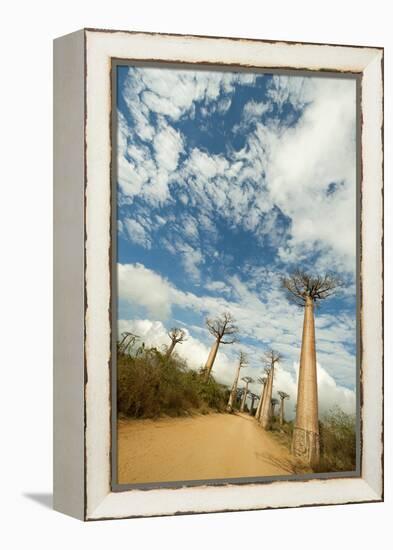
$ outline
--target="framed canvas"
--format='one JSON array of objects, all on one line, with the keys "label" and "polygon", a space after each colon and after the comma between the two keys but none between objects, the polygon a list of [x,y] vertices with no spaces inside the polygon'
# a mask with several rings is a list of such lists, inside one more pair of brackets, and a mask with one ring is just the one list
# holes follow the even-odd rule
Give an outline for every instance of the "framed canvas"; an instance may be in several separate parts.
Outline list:
[{"label": "framed canvas", "polygon": [[54,304],[54,509],[83,520],[92,520],[382,501],[383,486],[383,48],[86,29],[54,40]]}]

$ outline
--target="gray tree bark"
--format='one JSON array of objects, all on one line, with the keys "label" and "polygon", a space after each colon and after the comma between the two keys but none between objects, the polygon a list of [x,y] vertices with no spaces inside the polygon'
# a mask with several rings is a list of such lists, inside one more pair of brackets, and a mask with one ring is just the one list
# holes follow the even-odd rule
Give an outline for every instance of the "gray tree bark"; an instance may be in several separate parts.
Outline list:
[{"label": "gray tree bark", "polygon": [[271,404],[273,385],[274,369],[274,365],[272,365],[268,377],[265,388],[260,416],[262,428],[266,430],[270,427],[271,419],[271,415],[272,411]]},{"label": "gray tree bark", "polygon": [[167,357],[171,356],[172,353],[176,345],[176,342],[174,341],[173,340],[167,350],[166,355]]},{"label": "gray tree bark", "polygon": [[260,397],[260,398],[255,416],[258,421],[260,421],[262,406],[265,392],[266,384],[267,383],[263,383],[262,386]]},{"label": "gray tree bark", "polygon": [[212,346],[207,360],[204,369],[205,374],[205,378],[208,379],[212,370],[215,361],[219,346],[221,340],[217,339],[216,339]]},{"label": "gray tree bark", "polygon": [[285,399],[283,398],[281,398],[280,411],[280,426],[283,426],[284,422],[284,403]]},{"label": "gray tree bark", "polygon": [[236,373],[235,379],[232,386],[227,406],[227,411],[230,412],[233,410],[233,406],[236,400],[236,396],[239,377],[240,376],[241,362],[239,362]]},{"label": "gray tree bark", "polygon": [[245,405],[248,393],[248,382],[246,382],[246,387],[245,385],[244,393],[242,399],[240,408],[240,412],[244,412]]},{"label": "gray tree bark", "polygon": [[319,462],[320,446],[319,438],[318,407],[317,371],[316,358],[315,335],[314,308],[314,303],[312,298],[307,297],[305,304],[303,330],[299,374],[296,412],[296,416],[292,442],[292,451],[295,456],[304,459],[312,465]]}]

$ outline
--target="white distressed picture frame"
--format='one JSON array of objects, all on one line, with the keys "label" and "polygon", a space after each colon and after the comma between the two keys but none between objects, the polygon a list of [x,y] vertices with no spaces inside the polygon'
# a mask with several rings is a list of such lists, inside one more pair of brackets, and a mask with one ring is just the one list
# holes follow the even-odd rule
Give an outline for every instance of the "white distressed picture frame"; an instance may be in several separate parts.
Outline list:
[{"label": "white distressed picture frame", "polygon": [[[58,39],[54,47],[54,145],[55,226],[54,435],[54,509],[83,520],[290,507],[379,501],[383,499],[383,265],[383,50],[378,48],[139,33],[85,29]],[[361,310],[361,477],[284,481],[235,485],[130,490],[119,492],[111,492],[111,396],[110,392],[111,332],[111,231],[111,59],[213,64],[238,67],[357,73],[361,75],[361,217],[360,221],[361,249]]]}]

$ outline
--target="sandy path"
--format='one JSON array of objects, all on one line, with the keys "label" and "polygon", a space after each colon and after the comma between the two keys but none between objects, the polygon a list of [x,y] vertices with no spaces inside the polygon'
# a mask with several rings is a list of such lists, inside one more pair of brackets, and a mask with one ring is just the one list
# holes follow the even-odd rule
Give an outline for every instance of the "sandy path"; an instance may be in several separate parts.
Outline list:
[{"label": "sandy path", "polygon": [[289,452],[260,427],[255,420],[247,415],[212,414],[204,416],[196,416],[189,418],[150,420],[120,420],[118,427],[118,447],[119,483],[137,483],[167,481],[230,478],[253,476],[287,475],[294,472]]}]

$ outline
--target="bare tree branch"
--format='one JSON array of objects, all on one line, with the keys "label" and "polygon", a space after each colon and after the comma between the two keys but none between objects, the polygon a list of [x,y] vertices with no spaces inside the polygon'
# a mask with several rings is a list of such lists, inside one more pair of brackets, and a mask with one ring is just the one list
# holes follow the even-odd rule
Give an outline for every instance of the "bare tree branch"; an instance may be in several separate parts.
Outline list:
[{"label": "bare tree branch", "polygon": [[323,276],[318,276],[314,277],[303,271],[297,270],[289,276],[280,278],[283,287],[287,292],[288,298],[295,302],[297,305],[304,306],[307,297],[311,298],[314,302],[325,299],[333,295],[336,288],[342,285],[342,283],[336,275],[327,273]]},{"label": "bare tree branch", "polygon": [[169,336],[172,342],[176,344],[181,343],[187,340],[186,334],[185,330],[182,329],[177,327],[173,327],[168,333],[168,337]]},{"label": "bare tree branch", "polygon": [[180,344],[188,339],[186,337],[186,332],[182,329],[177,327],[173,327],[168,333],[169,338],[171,339],[171,343],[167,348],[166,355],[167,357],[171,356],[172,353],[175,347],[179,342]]},{"label": "bare tree branch", "polygon": [[263,363],[265,366],[265,371],[268,375],[269,373],[271,368],[275,366],[276,363],[281,361],[283,357],[280,353],[272,349],[271,349],[267,351],[263,355],[262,359]]},{"label": "bare tree branch", "polygon": [[242,351],[240,351],[239,354],[239,362],[240,368],[242,368],[248,365],[248,359],[246,353]]},{"label": "bare tree branch", "polygon": [[229,312],[225,312],[220,315],[214,319],[206,319],[206,323],[207,327],[210,332],[216,339],[218,341],[223,344],[233,344],[237,340],[235,335],[238,333],[238,328],[235,324],[234,319]]},{"label": "bare tree branch", "polygon": [[287,398],[290,398],[289,394],[286,394],[288,393],[281,391],[279,391],[277,392],[281,399],[283,400]]},{"label": "bare tree branch", "polygon": [[117,348],[119,353],[125,354],[130,351],[130,350],[134,345],[136,342],[140,337],[137,335],[130,332],[123,332],[121,335],[121,339],[117,344]]}]

